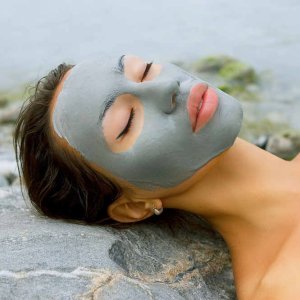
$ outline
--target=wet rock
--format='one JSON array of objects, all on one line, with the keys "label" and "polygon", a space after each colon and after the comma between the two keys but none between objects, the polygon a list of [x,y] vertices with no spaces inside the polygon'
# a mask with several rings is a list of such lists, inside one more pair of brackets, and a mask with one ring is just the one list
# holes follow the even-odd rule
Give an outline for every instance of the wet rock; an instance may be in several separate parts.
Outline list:
[{"label": "wet rock", "polygon": [[90,226],[45,218],[35,213],[25,205],[18,188],[0,188],[0,213],[1,217],[0,236],[0,298],[11,299],[113,299],[149,300],[154,299],[197,299],[202,300],[235,299],[235,293],[229,255],[223,240],[204,222],[198,217],[184,214],[180,214],[170,222],[159,217],[157,222],[153,224],[142,223],[133,225],[123,229],[99,226]]}]

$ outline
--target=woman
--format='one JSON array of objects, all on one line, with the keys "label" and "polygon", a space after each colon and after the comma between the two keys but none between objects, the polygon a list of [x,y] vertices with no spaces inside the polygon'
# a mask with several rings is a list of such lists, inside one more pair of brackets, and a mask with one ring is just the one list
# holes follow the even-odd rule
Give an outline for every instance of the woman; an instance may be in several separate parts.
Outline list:
[{"label": "woman", "polygon": [[207,219],[226,241],[231,252],[238,299],[297,299],[300,295],[298,250],[300,246],[299,216],[300,212],[300,159],[298,155],[293,161],[285,161],[237,137],[242,122],[242,110],[238,101],[179,68],[171,64],[147,63],[141,58],[129,54],[118,57],[105,57],[73,66],[61,65],[38,83],[33,97],[20,113],[15,136],[15,145],[25,183],[32,203],[43,213],[51,217],[75,219],[101,223],[113,220],[123,223],[142,221],[155,214],[159,216],[165,208],[179,209],[200,215]]}]

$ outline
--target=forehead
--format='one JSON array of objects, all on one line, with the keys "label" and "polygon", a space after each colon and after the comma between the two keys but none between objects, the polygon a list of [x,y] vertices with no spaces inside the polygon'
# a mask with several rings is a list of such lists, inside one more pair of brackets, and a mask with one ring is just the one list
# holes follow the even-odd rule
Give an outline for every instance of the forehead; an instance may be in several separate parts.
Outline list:
[{"label": "forehead", "polygon": [[119,57],[102,57],[102,58],[91,60],[85,61],[76,65],[72,70],[69,77],[65,81],[62,91],[63,92],[67,91],[70,94],[75,94],[77,98],[82,94],[88,95],[93,92],[98,92],[105,93],[111,87],[116,85],[116,81],[121,81],[121,72],[119,64]]},{"label": "forehead", "polygon": [[66,80],[70,75],[72,71],[72,67],[71,69],[67,71],[60,81],[56,89],[55,90],[53,98],[50,106],[50,110],[51,114],[52,114],[57,101],[57,99],[61,92],[63,88],[64,84]]},{"label": "forehead", "polygon": [[118,94],[123,84],[124,86],[124,80],[119,64],[119,57],[106,57],[82,62],[75,66],[65,75],[57,89],[55,98],[54,112],[58,110],[66,113],[75,109],[80,110],[83,114],[89,108],[97,109],[99,111],[103,102],[110,98],[115,98]]}]

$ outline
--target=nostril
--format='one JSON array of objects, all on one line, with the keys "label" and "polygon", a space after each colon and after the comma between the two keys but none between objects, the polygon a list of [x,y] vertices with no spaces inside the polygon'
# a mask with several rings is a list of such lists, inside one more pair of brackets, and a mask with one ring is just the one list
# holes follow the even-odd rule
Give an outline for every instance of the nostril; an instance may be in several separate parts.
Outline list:
[{"label": "nostril", "polygon": [[172,96],[171,102],[172,110],[176,105],[176,96],[177,96],[175,92]]}]

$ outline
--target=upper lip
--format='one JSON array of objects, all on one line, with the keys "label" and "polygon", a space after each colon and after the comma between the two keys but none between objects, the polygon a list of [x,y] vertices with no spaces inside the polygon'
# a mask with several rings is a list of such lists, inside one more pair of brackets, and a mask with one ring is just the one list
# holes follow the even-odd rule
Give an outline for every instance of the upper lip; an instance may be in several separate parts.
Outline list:
[{"label": "upper lip", "polygon": [[190,91],[187,102],[187,109],[192,127],[194,131],[200,109],[199,107],[203,100],[203,96],[206,91],[207,91],[208,87],[209,86],[205,83],[196,83],[190,90]]}]

